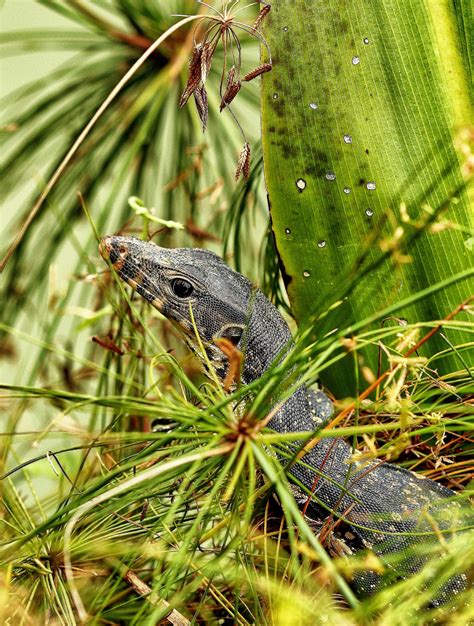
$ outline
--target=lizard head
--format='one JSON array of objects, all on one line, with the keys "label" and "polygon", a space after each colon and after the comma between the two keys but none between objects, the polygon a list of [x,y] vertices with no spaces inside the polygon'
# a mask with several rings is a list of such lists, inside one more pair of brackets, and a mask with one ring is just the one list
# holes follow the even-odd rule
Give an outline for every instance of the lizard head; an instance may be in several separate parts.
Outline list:
[{"label": "lizard head", "polygon": [[216,338],[226,338],[236,346],[240,343],[250,312],[253,288],[250,281],[227,266],[221,258],[209,251],[191,248],[168,249],[132,237],[108,236],[101,240],[99,250],[102,257],[110,262],[121,278],[180,329],[194,348],[196,332],[204,343],[212,345]]}]

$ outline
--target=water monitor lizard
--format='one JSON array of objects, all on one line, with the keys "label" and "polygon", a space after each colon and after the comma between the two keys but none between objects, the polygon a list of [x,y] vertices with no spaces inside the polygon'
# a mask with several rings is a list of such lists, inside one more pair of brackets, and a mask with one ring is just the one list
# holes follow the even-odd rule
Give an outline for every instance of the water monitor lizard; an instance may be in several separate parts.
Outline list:
[{"label": "water monitor lizard", "polygon": [[[192,349],[196,351],[196,329],[219,376],[225,376],[226,359],[215,343],[216,338],[226,338],[245,353],[241,373],[242,384],[248,384],[261,376],[277,358],[292,345],[292,337],[286,322],[277,310],[248,279],[228,267],[220,257],[206,250],[189,248],[168,249],[130,237],[111,236],[103,238],[100,244],[100,254],[110,262],[122,279],[179,328]],[[371,462],[363,464],[348,461],[352,458],[352,448],[342,438],[324,438],[303,457],[304,463],[293,464],[290,474],[316,495],[308,510],[309,515],[321,515],[321,505],[344,517],[362,546],[370,547],[382,560],[391,553],[404,550],[407,556],[404,562],[398,564],[397,574],[402,576],[418,571],[425,560],[412,549],[421,541],[436,540],[436,531],[454,529],[459,515],[459,504],[451,500],[455,493],[433,481],[389,463]],[[315,392],[301,384],[292,396],[276,409],[268,427],[280,432],[314,431],[327,421],[333,410],[331,402],[322,392]],[[460,574],[449,579],[438,593],[436,603],[443,602],[466,587],[466,575]],[[359,576],[357,583],[360,593],[371,593],[381,585],[381,578],[368,572]],[[190,317],[190,302],[194,319]]]}]

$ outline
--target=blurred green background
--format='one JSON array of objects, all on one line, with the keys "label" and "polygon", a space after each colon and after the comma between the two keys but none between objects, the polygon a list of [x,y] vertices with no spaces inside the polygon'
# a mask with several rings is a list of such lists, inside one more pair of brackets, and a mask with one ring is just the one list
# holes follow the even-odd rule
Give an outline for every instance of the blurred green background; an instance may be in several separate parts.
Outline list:
[{"label": "blurred green background", "polygon": [[[228,262],[263,284],[267,267],[258,261],[266,251],[268,222],[260,153],[259,81],[245,86],[234,107],[255,155],[250,185],[234,182],[233,172],[244,139],[227,111],[219,115],[217,93],[222,52],[218,50],[210,78],[211,93],[209,130],[203,135],[199,119],[192,102],[179,111],[177,102],[187,77],[190,28],[185,28],[163,46],[126,87],[98,123],[42,207],[2,275],[2,350],[0,377],[5,384],[65,387],[98,394],[91,365],[110,367],[109,354],[90,339],[116,333],[116,321],[110,321],[111,310],[101,286],[105,269],[97,251],[97,242],[76,194],[80,192],[101,235],[115,233],[125,227],[130,235],[144,236],[144,220],[135,216],[126,199],[132,194],[139,195],[148,207],[154,207],[157,216],[182,222],[187,227],[181,231],[162,229],[153,239],[162,245],[204,246],[226,256]],[[0,12],[3,33],[1,66],[2,84],[2,222],[1,251],[3,255],[57,165],[104,98],[143,51],[110,35],[111,28],[126,34],[137,29],[147,33],[150,42],[178,19],[171,14],[196,12],[197,4],[191,0],[130,3],[129,13],[117,2],[88,3],[94,12],[93,20],[81,10],[82,3],[44,0],[6,0]],[[7,468],[50,449],[75,444],[75,426],[85,427],[89,417],[86,411],[72,419],[61,411],[52,410],[49,401],[7,406],[5,412],[10,431],[37,432],[5,443]],[[242,43],[244,72],[259,63],[259,45],[244,34]],[[163,341],[183,357],[186,353],[165,322],[159,323],[156,331]],[[49,481],[53,490],[57,479],[48,461],[35,464],[35,476]],[[188,45],[171,80],[168,74],[182,45]],[[72,470],[81,453],[69,455],[66,463]],[[140,13],[134,26],[126,19],[136,10]],[[151,325],[157,323],[157,315],[148,310]],[[278,282],[277,268],[270,279]],[[149,234],[158,229],[149,223]]]}]

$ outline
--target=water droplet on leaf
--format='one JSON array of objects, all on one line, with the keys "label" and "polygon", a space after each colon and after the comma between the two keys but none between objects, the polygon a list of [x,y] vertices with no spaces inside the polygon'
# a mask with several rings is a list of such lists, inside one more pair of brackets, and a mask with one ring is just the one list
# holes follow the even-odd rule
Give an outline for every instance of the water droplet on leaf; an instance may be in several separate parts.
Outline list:
[{"label": "water droplet on leaf", "polygon": [[303,276],[306,278],[308,278],[310,276],[310,272],[308,270],[304,270],[303,272]]},{"label": "water droplet on leaf", "polygon": [[273,99],[278,99],[278,95],[277,93],[273,93]]},{"label": "water droplet on leaf", "polygon": [[353,143],[352,142],[352,136],[348,134],[345,134],[343,137],[344,143],[349,144]]},{"label": "water droplet on leaf", "polygon": [[318,107],[317,103],[313,102],[312,101],[309,105],[310,108],[314,110],[316,110]]},{"label": "water droplet on leaf", "polygon": [[365,215],[368,217],[372,217],[374,213],[374,211],[372,209],[368,208],[365,211]]},{"label": "water droplet on leaf", "polygon": [[329,181],[333,181],[337,178],[336,177],[335,173],[331,172],[327,172],[325,176],[325,178]]},{"label": "water droplet on leaf", "polygon": [[319,243],[317,244],[319,248],[324,248],[326,246],[326,242],[325,240],[321,240],[317,242]]},{"label": "water droplet on leaf", "polygon": [[354,56],[353,58],[352,56],[352,64],[354,65],[358,65],[360,62],[360,58],[358,56]]},{"label": "water droplet on leaf", "polygon": [[470,237],[464,241],[464,245],[469,251],[473,251],[474,249],[474,237]]},{"label": "water droplet on leaf", "polygon": [[368,43],[369,45],[369,40],[368,38],[364,38],[363,41],[363,43],[367,45]]},{"label": "water droplet on leaf", "polygon": [[289,29],[288,26],[284,26],[282,29],[283,32],[288,32]]},{"label": "water droplet on leaf", "polygon": [[368,190],[375,190],[376,188],[376,183],[372,181],[370,182],[368,182],[366,186]]},{"label": "water droplet on leaf", "polygon": [[285,228],[285,232],[287,235],[291,234],[291,229],[289,228]]},{"label": "water droplet on leaf", "polygon": [[302,192],[306,187],[306,182],[304,179],[300,178],[296,181],[296,185],[299,191]]}]

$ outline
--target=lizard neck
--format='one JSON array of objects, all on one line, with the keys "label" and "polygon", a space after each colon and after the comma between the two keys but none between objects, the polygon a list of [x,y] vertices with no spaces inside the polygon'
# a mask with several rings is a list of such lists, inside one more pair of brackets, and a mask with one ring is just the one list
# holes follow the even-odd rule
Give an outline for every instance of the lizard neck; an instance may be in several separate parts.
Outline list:
[{"label": "lizard neck", "polygon": [[[288,325],[276,308],[270,303],[259,290],[256,295],[248,327],[246,345],[242,347],[245,355],[244,367],[242,374],[242,383],[247,384],[262,376],[265,372],[278,358],[282,358],[294,345]],[[326,422],[333,412],[332,404],[324,393],[311,391],[302,383],[294,393],[276,412],[269,425],[276,430],[281,432],[292,431],[310,431]]]},{"label": "lizard neck", "polygon": [[266,298],[261,292],[256,291],[249,322],[242,346],[245,356],[242,378],[243,382],[247,384],[262,376],[267,369],[274,363],[278,356],[282,356],[293,344],[289,327],[279,312]]}]

